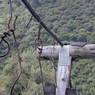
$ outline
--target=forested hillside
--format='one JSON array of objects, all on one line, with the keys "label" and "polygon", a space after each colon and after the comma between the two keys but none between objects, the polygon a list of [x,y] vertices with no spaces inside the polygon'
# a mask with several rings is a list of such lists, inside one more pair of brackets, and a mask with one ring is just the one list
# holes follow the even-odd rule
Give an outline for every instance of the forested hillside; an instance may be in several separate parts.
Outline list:
[{"label": "forested hillside", "polygon": [[[72,42],[76,42],[80,41],[90,43],[95,43],[95,1],[93,0],[28,0],[29,2],[40,16],[41,18],[45,23],[48,27],[50,29],[58,36],[63,43],[65,43],[69,44]],[[16,27],[16,36],[21,54],[22,60],[22,64],[23,72],[20,78],[20,79],[16,85],[14,91],[14,95],[43,95],[42,93],[42,89],[40,73],[39,64],[38,65],[37,55],[35,49],[35,40],[37,37],[38,27],[39,25],[37,21],[33,18],[33,19],[28,27],[26,27],[27,23],[28,23],[30,18],[31,18],[31,15],[20,0],[14,0],[12,1],[13,7],[13,20],[17,14],[18,17]],[[73,66],[72,75],[72,79],[73,87],[81,90],[81,95],[95,95],[95,60],[90,59],[83,59],[78,61],[74,62]],[[10,52],[6,57],[2,58],[0,58],[0,95],[9,95],[9,92],[17,76],[19,70],[18,67],[17,63],[18,63],[16,54],[15,45],[12,43],[14,42],[12,37],[11,36],[7,38],[7,40],[11,46],[11,50]],[[3,34],[3,32],[5,32],[7,28],[8,22],[10,17],[9,2],[8,0],[0,0],[0,38]],[[50,81],[50,82],[54,83],[54,69],[52,65],[52,62],[48,61],[42,61],[44,76],[44,82]],[[53,40],[53,39],[43,28],[41,32],[41,37],[44,45],[58,44],[57,43],[57,42]],[[2,51],[1,47],[4,44],[0,44],[0,56]]]}]

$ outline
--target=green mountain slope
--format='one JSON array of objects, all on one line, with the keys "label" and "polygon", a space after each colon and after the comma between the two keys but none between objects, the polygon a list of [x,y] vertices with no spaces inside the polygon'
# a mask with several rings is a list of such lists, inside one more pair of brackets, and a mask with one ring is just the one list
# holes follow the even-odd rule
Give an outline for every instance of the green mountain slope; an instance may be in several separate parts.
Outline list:
[{"label": "green mountain slope", "polygon": [[[63,43],[69,43],[73,42],[80,41],[91,43],[95,43],[95,1],[93,0],[28,0],[29,2],[40,16],[41,18],[46,24],[60,39]],[[14,95],[42,95],[41,79],[39,71],[39,65],[36,56],[37,56],[35,50],[35,40],[37,37],[38,26],[39,26],[38,22],[33,18],[33,19],[28,28],[26,28],[26,26],[31,16],[31,15],[22,3],[18,0],[13,0],[12,5],[13,3],[13,9],[14,17],[18,14],[18,18],[16,26],[16,35],[21,53],[22,58],[23,62],[22,61],[23,73],[20,79],[16,85],[14,91]],[[81,95],[94,95],[95,91],[95,60],[84,59],[82,60],[77,61],[79,62],[74,62],[72,73],[72,79],[73,87],[77,88],[81,90]],[[9,92],[12,85],[14,81],[17,76],[18,72],[17,59],[16,54],[15,47],[13,43],[12,37],[10,37],[6,40],[8,40],[11,46],[11,50],[10,54],[6,57],[4,58],[0,58],[0,94],[3,95],[9,95]],[[3,32],[7,30],[7,24],[10,16],[8,0],[0,0],[0,36],[1,38]],[[48,61],[44,61],[42,62],[43,66],[44,78],[44,82],[49,81],[54,83],[54,70],[52,64],[53,63]],[[44,45],[57,44],[49,34],[43,29],[42,28],[41,36]]]}]

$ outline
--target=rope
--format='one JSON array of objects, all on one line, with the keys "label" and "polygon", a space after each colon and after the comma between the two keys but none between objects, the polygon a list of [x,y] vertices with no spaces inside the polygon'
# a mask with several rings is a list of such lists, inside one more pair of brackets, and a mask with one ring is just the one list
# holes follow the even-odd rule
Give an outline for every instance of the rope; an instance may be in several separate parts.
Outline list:
[{"label": "rope", "polygon": [[26,28],[28,28],[32,20],[32,15],[29,21],[26,26]]},{"label": "rope", "polygon": [[[38,36],[39,37],[35,40],[38,41],[38,46],[41,46],[39,47],[41,48],[37,47],[39,49],[39,53],[38,60],[41,74],[42,79],[42,83],[43,91],[44,92],[44,82],[43,84],[44,79],[43,74],[41,60],[41,54],[43,49],[43,45],[41,37],[41,31],[42,27],[43,26],[39,25]],[[51,56],[50,61],[51,59],[52,63],[54,69],[55,75],[54,79],[55,81],[55,88],[57,86],[56,75],[56,68],[54,62],[54,60]],[[55,92],[56,92],[56,91],[55,90]],[[44,94],[45,94],[46,93],[44,93]]]},{"label": "rope", "polygon": [[11,15],[9,21],[8,25],[8,29],[11,33],[12,32],[13,37],[15,46],[16,46],[16,50],[18,59],[19,69],[19,73],[17,78],[14,82],[11,88],[10,95],[13,95],[13,91],[16,84],[20,77],[22,73],[22,69],[21,62],[22,62],[19,49],[18,44],[16,38],[15,32],[16,28],[15,25],[16,27],[16,22],[18,18],[18,16],[16,16],[14,21],[12,25],[12,21],[13,14],[12,9],[12,0],[9,0],[10,8]]},{"label": "rope", "polygon": [[[4,39],[7,38],[9,35],[10,37],[10,31],[12,33],[14,41],[16,48],[17,55],[18,59],[19,69],[19,73],[17,78],[13,84],[10,92],[10,95],[13,95],[13,91],[16,84],[20,77],[22,72],[21,61],[22,61],[20,56],[20,52],[18,46],[15,34],[16,27],[14,26],[16,26],[16,22],[18,17],[16,15],[14,22],[13,23],[13,27],[12,24],[12,12],[11,10],[11,14],[8,24],[8,31],[3,33],[3,36],[1,38],[0,44],[3,42],[7,44],[7,48],[8,48],[6,53],[1,56],[0,57],[4,57],[9,54],[10,48],[10,46],[8,42],[6,42],[8,41]],[[12,3],[11,5],[12,1],[10,0],[10,10],[12,7]]]},{"label": "rope", "polygon": [[16,48],[17,55],[18,59],[19,69],[19,73],[17,78],[13,84],[10,92],[10,95],[13,95],[13,91],[16,84],[20,77],[22,73],[22,68],[21,64],[22,60],[21,61],[20,53],[17,42],[15,34],[15,28],[16,30],[15,25],[18,17],[16,15],[16,17],[13,24],[13,29],[10,29],[10,30],[12,33],[14,41]]},{"label": "rope", "polygon": [[42,46],[41,47],[38,58],[39,68],[40,68],[41,80],[43,91],[44,93],[44,80],[42,67],[40,56],[41,56],[43,46],[41,38],[41,31],[42,27],[43,26],[39,25],[38,36],[36,40],[37,42],[38,40],[38,46]]},{"label": "rope", "polygon": [[7,46],[7,52],[5,54],[1,55],[0,54],[0,58],[3,57],[7,56],[8,55],[10,50],[10,46],[8,42],[6,42],[8,41],[4,39],[6,38],[11,35],[7,32],[4,32],[2,37],[1,38],[0,45],[3,41]]},{"label": "rope", "polygon": [[12,14],[13,16],[12,11],[12,2],[13,1],[9,0],[10,8],[11,15],[8,23],[8,31],[3,33],[3,36],[1,38],[0,44],[3,42],[7,44],[7,52],[3,55],[0,56],[0,57],[4,57],[8,55],[10,50],[10,46],[7,40],[4,39],[11,35],[9,34],[10,30],[10,26],[12,18]]}]

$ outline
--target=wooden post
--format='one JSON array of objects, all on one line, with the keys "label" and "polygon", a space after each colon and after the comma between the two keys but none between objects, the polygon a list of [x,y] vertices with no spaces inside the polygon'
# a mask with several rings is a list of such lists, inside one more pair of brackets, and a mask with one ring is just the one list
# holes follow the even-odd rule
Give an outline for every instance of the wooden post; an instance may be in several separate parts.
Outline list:
[{"label": "wooden post", "polygon": [[57,84],[56,95],[66,95],[66,89],[68,88],[69,84],[70,71],[71,67],[71,58],[69,50],[69,46],[63,46],[60,51],[59,54],[59,60],[58,65],[58,69],[57,74],[58,72],[57,77]]}]

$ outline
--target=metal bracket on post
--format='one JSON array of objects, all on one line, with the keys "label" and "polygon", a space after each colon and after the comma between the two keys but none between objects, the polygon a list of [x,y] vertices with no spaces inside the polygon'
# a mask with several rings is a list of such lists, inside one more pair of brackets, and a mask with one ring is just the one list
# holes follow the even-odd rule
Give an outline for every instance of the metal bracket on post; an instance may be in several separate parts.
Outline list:
[{"label": "metal bracket on post", "polygon": [[56,95],[66,95],[66,89],[68,88],[69,84],[70,73],[71,65],[71,58],[69,50],[69,45],[66,45],[62,47],[59,53],[59,58],[58,67],[57,80],[57,84]]}]

